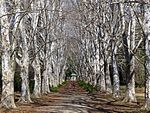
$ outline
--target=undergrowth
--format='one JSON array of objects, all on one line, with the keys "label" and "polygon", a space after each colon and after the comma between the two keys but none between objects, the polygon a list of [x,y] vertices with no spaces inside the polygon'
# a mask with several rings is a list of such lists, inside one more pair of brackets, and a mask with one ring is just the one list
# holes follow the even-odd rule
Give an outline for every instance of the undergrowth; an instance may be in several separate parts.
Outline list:
[{"label": "undergrowth", "polygon": [[90,84],[83,81],[77,81],[80,87],[81,87],[90,93],[91,93],[97,89]]},{"label": "undergrowth", "polygon": [[50,90],[52,92],[58,92],[59,88],[67,83],[66,82],[65,80],[63,83],[58,85],[59,86],[53,87],[51,87]]}]

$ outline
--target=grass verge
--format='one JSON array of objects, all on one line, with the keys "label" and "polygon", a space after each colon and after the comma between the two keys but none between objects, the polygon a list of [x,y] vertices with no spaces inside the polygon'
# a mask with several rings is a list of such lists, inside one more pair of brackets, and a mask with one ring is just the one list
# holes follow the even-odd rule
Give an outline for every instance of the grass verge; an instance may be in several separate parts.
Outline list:
[{"label": "grass verge", "polygon": [[57,85],[59,86],[53,87],[51,87],[50,90],[52,92],[58,92],[60,87],[66,84],[66,81],[62,82],[64,83]]},{"label": "grass verge", "polygon": [[83,81],[77,81],[80,87],[81,87],[90,93],[93,93],[91,92],[96,91],[96,88],[94,87],[90,84]]}]

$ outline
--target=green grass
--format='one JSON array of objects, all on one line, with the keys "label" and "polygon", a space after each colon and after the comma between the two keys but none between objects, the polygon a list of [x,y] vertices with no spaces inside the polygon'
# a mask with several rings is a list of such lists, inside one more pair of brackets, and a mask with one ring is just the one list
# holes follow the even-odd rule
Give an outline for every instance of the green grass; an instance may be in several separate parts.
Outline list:
[{"label": "green grass", "polygon": [[51,87],[50,90],[52,92],[58,92],[59,88],[57,87]]},{"label": "green grass", "polygon": [[125,86],[120,86],[120,91],[121,95],[124,95],[126,90],[126,86],[124,85]]},{"label": "green grass", "polygon": [[52,92],[58,92],[60,87],[61,87],[66,84],[66,81],[62,82],[64,83],[57,85],[59,86],[53,87],[51,87],[50,90]]},{"label": "green grass", "polygon": [[97,89],[90,84],[83,81],[78,81],[79,86],[81,87],[90,93],[91,93]]}]

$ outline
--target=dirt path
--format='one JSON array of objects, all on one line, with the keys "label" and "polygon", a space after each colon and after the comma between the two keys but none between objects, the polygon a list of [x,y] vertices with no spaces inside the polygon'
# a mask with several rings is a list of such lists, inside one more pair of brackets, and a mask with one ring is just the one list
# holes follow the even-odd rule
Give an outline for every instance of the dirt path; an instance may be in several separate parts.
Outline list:
[{"label": "dirt path", "polygon": [[51,93],[42,97],[38,99],[34,99],[34,103],[32,104],[23,104],[25,105],[17,104],[19,108],[12,110],[4,110],[0,111],[0,113],[2,112],[9,113],[123,113],[136,111],[136,113],[141,105],[137,105],[137,103],[133,104],[124,104],[115,100],[111,98],[111,96],[104,94],[89,94],[81,88],[80,88],[76,82],[69,81],[67,84],[60,88],[59,92],[57,93]]}]

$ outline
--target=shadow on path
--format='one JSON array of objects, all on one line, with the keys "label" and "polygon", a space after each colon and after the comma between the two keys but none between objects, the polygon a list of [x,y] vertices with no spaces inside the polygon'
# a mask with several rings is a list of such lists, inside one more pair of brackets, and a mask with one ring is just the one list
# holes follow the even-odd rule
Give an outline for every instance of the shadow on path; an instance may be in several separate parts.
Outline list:
[{"label": "shadow on path", "polygon": [[76,82],[72,81],[68,81],[65,85],[60,88],[59,92],[55,93],[51,93],[47,95],[45,95],[38,99],[34,99],[34,103],[33,104],[19,105],[18,103],[18,108],[14,110],[8,111],[5,112],[7,113],[126,113],[130,111],[135,111],[141,106],[134,105],[130,105],[119,103],[118,103],[108,95],[103,94],[105,93],[100,93],[90,94],[80,87],[79,86]]}]

